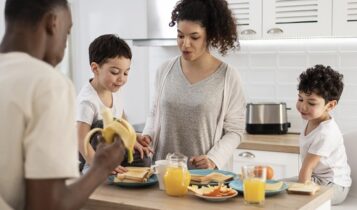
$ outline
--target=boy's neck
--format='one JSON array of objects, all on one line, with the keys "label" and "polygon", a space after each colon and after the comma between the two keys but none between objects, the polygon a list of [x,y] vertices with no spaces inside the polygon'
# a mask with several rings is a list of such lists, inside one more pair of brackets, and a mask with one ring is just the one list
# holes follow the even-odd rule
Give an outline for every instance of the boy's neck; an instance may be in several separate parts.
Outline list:
[{"label": "boy's neck", "polygon": [[316,128],[323,122],[331,119],[331,116],[326,112],[327,113],[321,116],[321,117],[310,120],[309,120],[305,131],[305,135],[307,135]]},{"label": "boy's neck", "polygon": [[112,100],[113,102],[112,96],[112,92],[109,91],[102,87],[94,77],[90,82],[90,83],[97,93],[98,96],[104,105],[110,108],[112,107]]}]

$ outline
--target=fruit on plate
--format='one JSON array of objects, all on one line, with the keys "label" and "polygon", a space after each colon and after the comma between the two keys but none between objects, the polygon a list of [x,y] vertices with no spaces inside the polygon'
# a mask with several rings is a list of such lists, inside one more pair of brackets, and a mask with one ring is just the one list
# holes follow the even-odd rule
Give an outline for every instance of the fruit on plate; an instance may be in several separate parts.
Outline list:
[{"label": "fruit on plate", "polygon": [[266,167],[266,179],[268,179],[269,180],[273,178],[274,174],[273,168],[269,166],[256,166],[254,172],[257,176],[261,176],[262,171],[262,167]]},{"label": "fruit on plate", "polygon": [[112,143],[114,139],[114,135],[117,134],[120,136],[123,141],[124,145],[128,152],[128,161],[130,164],[133,160],[133,154],[134,146],[136,142],[136,133],[134,129],[130,123],[123,119],[114,119],[111,112],[108,108],[104,108],[101,113],[103,118],[103,129],[101,128],[95,128],[91,130],[87,134],[84,141],[84,145],[85,155],[87,155],[88,151],[89,142],[92,135],[100,131],[104,139],[107,144],[111,144]]},{"label": "fruit on plate", "polygon": [[188,189],[193,192],[200,195],[212,197],[221,197],[234,195],[237,193],[234,189],[227,187],[224,185],[213,186],[207,185],[209,186],[204,186],[200,188],[199,189],[197,185],[191,185],[193,186],[189,186]]}]

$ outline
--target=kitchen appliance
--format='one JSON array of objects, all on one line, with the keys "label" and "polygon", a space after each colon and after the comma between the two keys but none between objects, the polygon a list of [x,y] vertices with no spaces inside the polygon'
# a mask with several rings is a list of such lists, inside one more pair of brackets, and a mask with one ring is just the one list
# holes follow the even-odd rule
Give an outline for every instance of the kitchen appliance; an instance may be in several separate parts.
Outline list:
[{"label": "kitchen appliance", "polygon": [[286,103],[280,102],[282,103],[247,103],[246,120],[246,131],[251,134],[286,134],[291,124],[287,121],[287,110],[291,109],[286,107]]}]

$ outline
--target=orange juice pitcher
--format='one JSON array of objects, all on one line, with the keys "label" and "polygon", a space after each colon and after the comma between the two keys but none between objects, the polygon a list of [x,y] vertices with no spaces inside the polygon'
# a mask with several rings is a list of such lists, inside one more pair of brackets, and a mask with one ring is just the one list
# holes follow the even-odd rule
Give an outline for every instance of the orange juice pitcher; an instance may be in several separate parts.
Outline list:
[{"label": "orange juice pitcher", "polygon": [[187,193],[188,189],[188,186],[190,182],[190,174],[187,168],[187,157],[181,154],[177,154],[173,153],[175,154],[170,154],[168,155],[169,165],[166,170],[164,177],[165,190],[168,195],[175,196],[183,196]]}]

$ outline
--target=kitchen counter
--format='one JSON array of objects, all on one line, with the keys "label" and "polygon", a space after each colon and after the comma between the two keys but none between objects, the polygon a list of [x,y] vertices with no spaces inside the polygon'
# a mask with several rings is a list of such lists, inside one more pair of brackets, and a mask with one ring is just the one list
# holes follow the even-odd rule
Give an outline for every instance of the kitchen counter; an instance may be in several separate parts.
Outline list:
[{"label": "kitchen counter", "polygon": [[238,147],[238,149],[246,149],[255,150],[268,151],[277,152],[294,153],[299,154],[299,135],[297,134],[293,134],[271,135],[260,135],[244,134],[243,139],[241,143]]},{"label": "kitchen counter", "polygon": [[314,196],[304,195],[288,194],[286,191],[274,196],[267,197],[263,207],[259,206],[249,205],[244,204],[243,197],[240,195],[231,199],[221,202],[210,202],[199,198],[191,194],[189,194],[183,197],[173,197],[166,195],[164,191],[159,190],[157,185],[147,188],[121,188],[116,186],[106,185],[102,185],[91,195],[86,205],[82,210],[112,210],[116,209],[135,210],[190,210],[194,209],[217,210],[228,210],[237,209],[241,210],[268,209],[274,210],[299,209],[307,210],[312,209],[327,210],[331,209],[330,205],[330,201],[332,194],[332,188],[322,187]]}]

